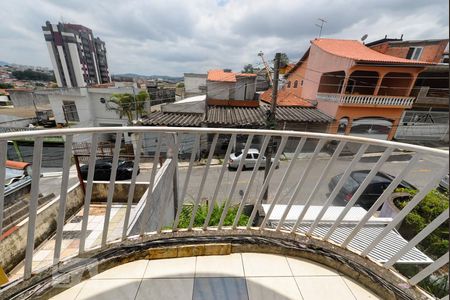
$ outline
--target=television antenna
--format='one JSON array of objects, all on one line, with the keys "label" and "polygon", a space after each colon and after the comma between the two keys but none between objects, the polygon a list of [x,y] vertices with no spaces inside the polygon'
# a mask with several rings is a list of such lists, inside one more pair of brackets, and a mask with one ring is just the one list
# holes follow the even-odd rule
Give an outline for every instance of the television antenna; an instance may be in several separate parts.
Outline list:
[{"label": "television antenna", "polygon": [[327,22],[327,21],[321,18],[319,18],[317,19],[321,22],[320,26],[319,24],[315,24],[316,26],[320,28],[318,39],[319,38],[321,37],[322,30],[325,22],[326,24]]}]

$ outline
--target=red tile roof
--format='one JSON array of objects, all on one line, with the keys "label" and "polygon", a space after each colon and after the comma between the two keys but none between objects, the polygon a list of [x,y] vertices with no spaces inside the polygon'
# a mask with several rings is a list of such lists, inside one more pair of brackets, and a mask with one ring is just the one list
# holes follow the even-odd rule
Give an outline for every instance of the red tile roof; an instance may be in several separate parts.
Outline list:
[{"label": "red tile roof", "polygon": [[225,72],[222,70],[209,70],[208,73],[207,80],[211,81],[230,82],[236,82],[236,74],[232,72]]},{"label": "red tile roof", "polygon": [[230,82],[236,82],[236,77],[256,77],[256,74],[243,73],[225,72],[221,69],[217,70],[212,70],[208,71],[207,81]]},{"label": "red tile roof", "polygon": [[325,39],[314,39],[312,43],[326,52],[334,55],[347,58],[352,59],[356,61],[375,62],[383,63],[402,64],[420,65],[427,64],[429,65],[430,63],[419,61],[415,61],[383,54],[367,47],[360,42],[356,40]]},{"label": "red tile roof", "polygon": [[[286,89],[282,89],[278,91],[277,98],[277,106],[290,106],[309,107],[313,107],[314,105],[310,102],[304,99],[303,99],[296,95]],[[272,102],[272,89],[270,89],[261,94],[260,98],[263,102],[270,103]]]}]

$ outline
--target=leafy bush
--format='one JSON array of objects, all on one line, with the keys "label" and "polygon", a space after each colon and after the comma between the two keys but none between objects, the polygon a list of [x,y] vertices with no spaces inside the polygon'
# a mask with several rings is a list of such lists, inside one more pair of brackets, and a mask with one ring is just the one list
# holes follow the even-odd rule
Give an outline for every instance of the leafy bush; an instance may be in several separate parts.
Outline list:
[{"label": "leafy bush", "polygon": [[[193,227],[201,227],[203,226],[207,216],[209,207],[206,203],[199,206],[195,216],[194,223]],[[189,225],[192,213],[192,205],[188,206],[184,206],[180,214],[179,224],[178,227],[181,228],[187,228]],[[208,226],[217,226],[219,223],[223,210],[224,210],[225,202],[223,202],[220,206],[216,203],[214,206]],[[224,226],[228,226],[232,225],[235,218],[238,210],[238,206],[231,206],[229,208],[223,224]],[[249,219],[247,215],[241,214],[238,222],[238,226],[246,226]]]},{"label": "leafy bush", "polygon": [[[448,195],[442,193],[436,190],[432,190],[405,218],[402,225],[399,230],[404,237],[408,239],[412,238],[423,229],[439,215],[449,207]],[[449,232],[448,221],[446,221],[419,244],[420,249],[435,259],[441,256],[447,252],[449,243],[448,238]],[[395,192],[405,192],[410,194],[412,199],[417,193],[417,190],[399,188]],[[406,200],[396,200],[395,204],[399,209],[403,209],[408,203],[410,199]]]}]

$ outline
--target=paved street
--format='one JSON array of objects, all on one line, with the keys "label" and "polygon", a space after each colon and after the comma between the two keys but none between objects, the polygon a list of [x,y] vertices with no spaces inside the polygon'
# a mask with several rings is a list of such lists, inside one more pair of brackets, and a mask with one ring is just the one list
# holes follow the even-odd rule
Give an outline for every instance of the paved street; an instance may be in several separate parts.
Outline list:
[{"label": "paved street", "polygon": [[[436,159],[430,160],[428,159],[419,161],[413,169],[405,179],[412,184],[420,188],[424,186],[434,170],[442,166],[442,162]],[[322,172],[329,160],[326,156],[316,160],[295,201],[295,204],[301,204],[305,203],[313,189]],[[343,173],[352,159],[343,157],[335,162],[330,172],[326,175],[325,184],[321,186],[313,199],[313,205],[322,205],[326,200],[326,194],[328,191],[328,183],[331,177]],[[278,203],[287,203],[291,196],[295,187],[308,163],[308,159],[299,159],[294,163],[294,167],[288,179],[287,183],[281,192],[281,196]],[[199,189],[205,169],[203,166],[193,168],[185,198],[185,201],[196,201]],[[210,167],[202,194],[200,195],[201,199],[211,199],[214,193],[222,166],[216,165]],[[396,175],[400,173],[403,168],[407,166],[410,155],[400,155],[385,163],[381,170],[392,175]],[[273,174],[269,190],[269,204],[274,197],[279,184],[291,160],[280,162],[280,166]],[[237,172],[226,170],[221,183],[217,200],[222,201],[229,198],[229,192]],[[235,192],[232,196],[233,202],[238,202],[244,193],[250,180],[252,174],[252,170],[247,170],[242,172],[238,180]],[[258,171],[254,182],[250,190],[249,199],[248,203],[253,203],[258,196],[263,183],[264,169]],[[375,164],[379,157],[369,157],[362,160],[355,169],[366,169],[370,170]],[[180,190],[185,182],[187,168],[180,168],[179,178]],[[148,169],[139,175],[139,181],[147,181],[150,175]]]}]

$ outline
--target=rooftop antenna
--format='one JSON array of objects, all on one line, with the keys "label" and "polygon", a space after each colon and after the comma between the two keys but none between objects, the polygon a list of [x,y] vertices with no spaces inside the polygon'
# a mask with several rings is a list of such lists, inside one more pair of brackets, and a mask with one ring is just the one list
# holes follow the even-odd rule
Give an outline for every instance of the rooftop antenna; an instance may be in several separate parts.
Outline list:
[{"label": "rooftop antenna", "polygon": [[361,37],[361,41],[363,42],[364,45],[364,41],[367,39],[368,35],[369,34],[365,34]]},{"label": "rooftop antenna", "polygon": [[321,37],[322,30],[325,22],[326,24],[327,22],[327,21],[321,18],[319,18],[317,19],[321,22],[320,26],[319,24],[315,24],[316,26],[320,28],[318,39],[319,38]]}]

